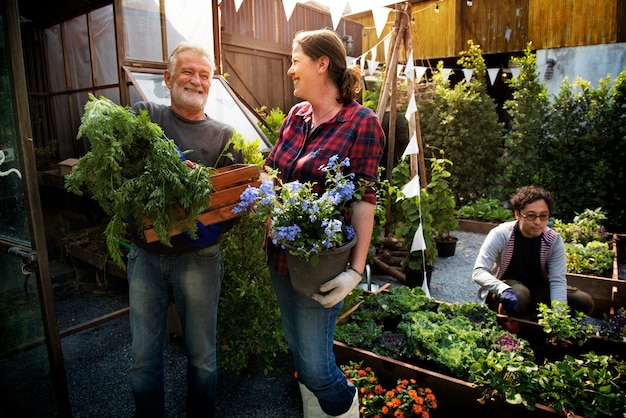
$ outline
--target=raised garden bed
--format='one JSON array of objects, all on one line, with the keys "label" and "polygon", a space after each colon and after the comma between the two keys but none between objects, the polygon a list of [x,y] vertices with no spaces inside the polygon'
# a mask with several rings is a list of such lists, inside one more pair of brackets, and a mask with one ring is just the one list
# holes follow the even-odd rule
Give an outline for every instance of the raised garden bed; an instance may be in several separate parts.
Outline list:
[{"label": "raised garden bed", "polygon": [[[465,416],[489,417],[504,416],[508,418],[553,418],[564,416],[554,409],[537,403],[534,412],[521,405],[513,405],[501,400],[497,400],[481,404],[476,400],[482,396],[482,390],[465,381],[458,379],[414,365],[357,348],[351,347],[339,341],[334,341],[334,348],[337,364],[349,364],[349,362],[363,362],[363,366],[370,366],[375,372],[383,386],[392,386],[400,379],[416,379],[420,386],[430,388],[437,398],[438,408],[433,412],[433,416],[443,418],[447,417],[454,418]],[[571,418],[580,417],[571,414]]]}]

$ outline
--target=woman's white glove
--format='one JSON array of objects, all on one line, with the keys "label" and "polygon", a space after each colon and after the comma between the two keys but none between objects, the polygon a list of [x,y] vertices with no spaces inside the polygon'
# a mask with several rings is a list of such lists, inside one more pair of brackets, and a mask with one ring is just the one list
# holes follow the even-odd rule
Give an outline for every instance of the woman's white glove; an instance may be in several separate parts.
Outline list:
[{"label": "woman's white glove", "polygon": [[320,286],[319,291],[321,293],[315,293],[310,297],[326,308],[329,308],[335,305],[344,299],[357,285],[362,279],[359,273],[352,269],[348,269]]}]

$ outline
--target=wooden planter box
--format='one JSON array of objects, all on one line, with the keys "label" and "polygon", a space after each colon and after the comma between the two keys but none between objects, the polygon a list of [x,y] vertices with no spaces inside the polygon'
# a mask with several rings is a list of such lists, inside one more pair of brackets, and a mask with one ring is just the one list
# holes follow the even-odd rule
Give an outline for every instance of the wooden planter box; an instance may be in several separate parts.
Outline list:
[{"label": "wooden planter box", "polygon": [[[351,361],[356,362],[363,362],[364,366],[370,366],[384,387],[394,387],[398,379],[416,379],[420,387],[427,387],[432,390],[437,400],[437,408],[432,415],[441,418],[449,417],[454,418],[467,416],[472,417],[480,417],[535,418],[549,418],[564,417],[559,412],[552,408],[543,405],[537,404],[534,411],[528,411],[525,406],[509,404],[502,400],[496,400],[482,405],[476,401],[482,396],[482,390],[467,382],[408,363],[382,356],[335,341],[334,348],[337,364],[347,364]],[[571,418],[580,417],[572,414]]]},{"label": "wooden planter box", "polygon": [[124,279],[127,279],[127,275],[126,271],[120,268],[116,263],[112,262],[108,255],[102,255],[81,246],[74,244],[70,244],[69,251],[70,256],[82,261],[92,266],[93,266],[107,274]]},{"label": "wooden planter box", "polygon": [[[241,193],[249,186],[257,187],[260,185],[259,176],[259,171],[257,165],[235,164],[217,169],[215,174],[211,174],[211,180],[214,190],[210,198],[210,204],[207,210],[196,218],[205,225],[217,223],[240,216],[231,211],[239,201]],[[157,235],[149,219],[144,220],[144,235],[147,243],[151,243],[159,240]],[[168,235],[172,236],[180,234],[182,231],[175,229],[171,229]]]},{"label": "wooden planter box", "polygon": [[602,319],[604,314],[611,315],[621,307],[626,307],[626,281],[615,278],[607,278],[603,277],[571,273],[566,274],[568,285],[576,287],[590,294],[594,300],[595,304],[594,310],[591,314],[591,316]]},{"label": "wooden planter box", "polygon": [[459,224],[457,229],[461,231],[468,232],[483,234],[488,234],[490,230],[499,225],[499,223],[495,223],[491,222],[481,221],[465,219],[459,219]]}]

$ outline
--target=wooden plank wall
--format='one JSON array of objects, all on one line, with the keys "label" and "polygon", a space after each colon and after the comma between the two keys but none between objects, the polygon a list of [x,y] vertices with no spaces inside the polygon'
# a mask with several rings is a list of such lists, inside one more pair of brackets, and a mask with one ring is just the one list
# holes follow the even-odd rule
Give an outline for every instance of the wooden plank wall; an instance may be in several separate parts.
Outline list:
[{"label": "wooden plank wall", "polygon": [[[332,28],[332,20],[330,14],[308,6],[297,4],[288,22],[286,18],[282,0],[246,0],[237,12],[232,1],[221,2],[221,18],[223,71],[229,75],[227,80],[237,93],[255,110],[265,105],[269,110],[277,107],[286,112],[299,100],[293,96],[293,85],[286,73],[290,65],[291,45],[295,33],[301,30],[310,30],[324,28]],[[353,39],[354,55],[360,55],[362,46],[362,24],[342,19],[335,31],[340,34],[350,35]]]},{"label": "wooden plank wall", "polygon": [[[524,50],[528,42],[532,41],[534,49],[590,45],[626,41],[626,0],[563,0],[557,1],[535,0],[486,0],[474,1],[473,6],[468,7],[465,0],[429,0],[413,2],[411,10],[414,56],[415,60],[455,57],[459,56],[460,51],[467,50],[467,41],[471,39],[480,46],[484,54],[516,52]],[[391,30],[394,20],[394,12],[390,13],[387,25],[378,38],[371,13],[365,12],[350,17],[364,26],[363,51],[367,51]],[[384,50],[381,44],[377,49],[377,61],[384,61]],[[439,11],[435,12],[436,3]]]}]

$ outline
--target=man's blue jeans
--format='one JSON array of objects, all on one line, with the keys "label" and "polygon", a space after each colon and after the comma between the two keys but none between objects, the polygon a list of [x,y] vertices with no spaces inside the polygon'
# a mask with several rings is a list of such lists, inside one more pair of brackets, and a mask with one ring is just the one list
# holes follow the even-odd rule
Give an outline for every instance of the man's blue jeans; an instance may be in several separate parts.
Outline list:
[{"label": "man's blue jeans", "polygon": [[132,338],[132,365],[129,371],[136,407],[135,417],[163,417],[165,400],[164,389],[164,352],[167,335],[167,309],[170,302],[174,302],[182,323],[187,359],[187,417],[215,416],[216,383],[217,368],[216,361],[216,337],[217,309],[223,274],[223,264],[218,245],[214,245],[189,254],[177,255],[165,255],[148,252],[133,245],[129,254],[128,270],[130,309],[130,322]]},{"label": "man's blue jeans", "polygon": [[332,416],[340,415],[349,410],[355,394],[355,387],[347,379],[336,363],[333,347],[335,325],[338,314],[343,302],[329,309],[325,308],[317,302],[296,292],[291,285],[289,276],[278,274],[270,265],[270,272],[274,289],[281,312],[281,319],[286,339],[292,352],[299,381],[315,394],[324,412]]}]

